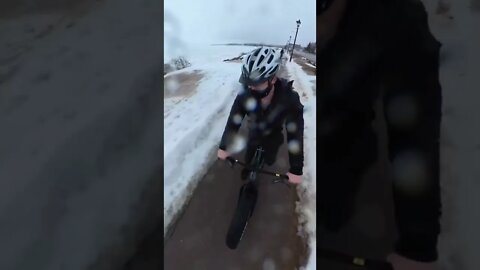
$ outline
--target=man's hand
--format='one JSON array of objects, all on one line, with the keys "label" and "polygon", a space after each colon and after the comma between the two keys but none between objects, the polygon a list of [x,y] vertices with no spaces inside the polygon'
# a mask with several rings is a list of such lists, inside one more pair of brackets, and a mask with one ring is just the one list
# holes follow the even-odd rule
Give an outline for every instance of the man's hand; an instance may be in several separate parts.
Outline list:
[{"label": "man's hand", "polygon": [[412,260],[395,253],[392,254],[391,254],[387,257],[387,261],[391,263],[393,266],[394,270],[435,270],[435,264],[434,262],[430,263],[420,262]]},{"label": "man's hand", "polygon": [[293,184],[300,184],[302,180],[302,176],[300,175],[296,175],[289,172],[286,174],[289,178],[289,182]]},{"label": "man's hand", "polygon": [[217,157],[222,160],[224,160],[231,155],[231,154],[224,150],[220,149],[217,152]]}]

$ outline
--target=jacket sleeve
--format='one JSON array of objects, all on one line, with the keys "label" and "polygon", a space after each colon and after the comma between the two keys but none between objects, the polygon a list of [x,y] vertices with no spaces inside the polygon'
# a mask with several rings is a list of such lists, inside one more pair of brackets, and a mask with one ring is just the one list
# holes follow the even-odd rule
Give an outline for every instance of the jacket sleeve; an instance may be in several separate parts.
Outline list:
[{"label": "jacket sleeve", "polygon": [[242,103],[243,98],[239,93],[235,99],[230,111],[230,113],[220,142],[219,149],[226,150],[231,144],[233,140],[234,136],[238,131],[241,126],[242,121],[246,113],[246,112]]},{"label": "jacket sleeve", "polygon": [[296,175],[303,175],[304,157],[304,126],[303,109],[303,105],[301,104],[299,96],[297,92],[292,91],[292,100],[285,124],[286,125],[290,167],[289,172]]},{"label": "jacket sleeve", "polygon": [[389,140],[389,153],[393,168],[393,189],[396,221],[399,237],[395,247],[396,252],[406,257],[419,261],[429,262],[437,260],[438,254],[437,245],[440,228],[441,203],[439,182],[440,178],[439,153],[439,146],[441,111],[441,88],[438,75],[440,45],[430,33],[425,11],[421,12],[422,6],[411,7],[420,15],[409,29],[408,34],[403,35],[396,41],[400,48],[405,48],[401,52],[394,50],[389,52],[385,61],[387,65],[384,86],[384,102]]}]

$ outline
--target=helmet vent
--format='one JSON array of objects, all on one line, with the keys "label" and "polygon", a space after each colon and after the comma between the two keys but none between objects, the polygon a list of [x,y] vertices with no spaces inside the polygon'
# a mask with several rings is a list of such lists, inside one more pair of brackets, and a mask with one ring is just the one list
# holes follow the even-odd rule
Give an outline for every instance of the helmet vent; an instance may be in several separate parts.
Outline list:
[{"label": "helmet vent", "polygon": [[258,63],[260,63],[264,60],[265,56],[261,55],[259,60]]},{"label": "helmet vent", "polygon": [[253,61],[249,63],[249,71],[251,71],[253,67],[254,63]]},{"label": "helmet vent", "polygon": [[272,61],[274,57],[274,55],[271,55],[268,60],[267,62],[269,65]]}]

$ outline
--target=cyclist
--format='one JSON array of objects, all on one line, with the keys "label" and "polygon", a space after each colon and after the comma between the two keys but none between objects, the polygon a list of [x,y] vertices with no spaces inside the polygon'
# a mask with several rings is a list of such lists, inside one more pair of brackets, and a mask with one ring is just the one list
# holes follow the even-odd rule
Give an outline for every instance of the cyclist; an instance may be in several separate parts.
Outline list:
[{"label": "cyclist", "polygon": [[[258,146],[262,145],[265,151],[264,161],[267,165],[271,165],[275,162],[278,150],[284,142],[283,126],[286,125],[290,168],[287,174],[291,183],[299,184],[302,179],[304,161],[303,148],[303,134],[304,130],[303,107],[300,101],[298,93],[293,90],[293,82],[276,76],[281,62],[279,51],[266,47],[261,47],[254,50],[245,57],[239,82],[243,85],[243,89],[234,100],[219,147],[217,157],[223,160],[232,154],[230,148],[233,144],[245,115],[249,115],[250,123],[245,158],[246,162],[250,162]],[[246,179],[249,172],[245,167],[241,174],[242,179]]]},{"label": "cyclist", "polygon": [[367,1],[347,0],[322,0],[318,5],[324,12],[317,17],[317,39],[319,43],[317,72],[318,90],[317,163],[319,214],[319,223],[332,231],[338,231],[352,216],[354,200],[364,174],[377,157],[377,144],[376,135],[372,127],[376,97],[382,97],[387,129],[389,156],[393,166],[393,189],[396,221],[399,238],[395,245],[395,252],[387,257],[396,270],[432,270],[438,257],[437,241],[440,230],[441,207],[439,181],[439,145],[441,110],[441,88],[438,76],[438,69],[440,44],[430,33],[426,11],[420,0],[371,0]]}]

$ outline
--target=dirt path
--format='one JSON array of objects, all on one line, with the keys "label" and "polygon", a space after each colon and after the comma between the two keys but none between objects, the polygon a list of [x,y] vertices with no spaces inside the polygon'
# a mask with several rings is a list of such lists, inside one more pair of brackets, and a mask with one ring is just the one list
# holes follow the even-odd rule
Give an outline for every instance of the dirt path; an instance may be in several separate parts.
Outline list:
[{"label": "dirt path", "polygon": [[294,53],[294,57],[297,56],[304,57],[310,61],[314,62],[315,64],[316,62],[316,55],[314,54],[301,51],[295,50]]},{"label": "dirt path", "polygon": [[183,72],[165,76],[164,79],[164,118],[170,115],[171,110],[175,108],[176,105],[187,100],[196,93],[196,89],[202,78],[204,78],[204,73],[199,70],[195,70],[192,72]]},{"label": "dirt path", "polygon": [[[239,178],[240,168],[231,169],[222,162],[217,162],[210,170],[197,189],[190,203],[181,220],[177,225],[173,234],[165,243],[165,269],[294,269],[299,265],[300,255],[304,253],[304,247],[301,239],[296,235],[297,227],[297,217],[295,213],[295,201],[297,197],[294,189],[288,189],[281,185],[273,185],[266,181],[259,187],[259,196],[255,212],[248,225],[247,230],[237,250],[229,250],[225,244],[225,238],[238,196],[238,192],[242,183]],[[280,151],[284,163],[287,155],[285,146]],[[278,165],[271,169],[281,170]],[[262,176],[262,180],[268,180],[268,177]]]},{"label": "dirt path", "polygon": [[[295,202],[297,198],[295,189],[288,189],[282,185],[273,185],[266,181],[259,186],[259,195],[255,212],[249,223],[245,234],[237,250],[229,250],[225,244],[225,238],[235,207],[240,187],[242,183],[239,176],[241,168],[237,167],[232,169],[223,162],[217,161],[209,170],[207,174],[200,182],[189,204],[175,226],[173,232],[166,238],[164,246],[164,265],[161,269],[162,237],[163,230],[159,229],[144,242],[133,259],[129,263],[124,270],[145,269],[185,270],[196,269],[286,269],[290,270],[298,267],[306,251],[304,242],[297,235],[298,218],[295,212]],[[288,161],[287,149],[284,144],[280,150],[277,163],[267,169],[284,172]],[[243,158],[243,152],[236,157]],[[245,133],[245,125],[240,132]],[[263,181],[269,177],[262,176]]]},{"label": "dirt path", "polygon": [[314,76],[316,76],[316,68],[313,66],[307,63],[299,57],[298,56],[294,56],[293,59],[294,62],[301,66],[303,71],[309,75]]},{"label": "dirt path", "polygon": [[164,76],[164,83],[165,87],[164,94],[164,99],[168,98],[177,97],[188,97],[194,94],[197,86],[198,86],[200,80],[204,77],[204,73],[199,70],[195,70],[192,72],[185,72],[168,75]]}]

